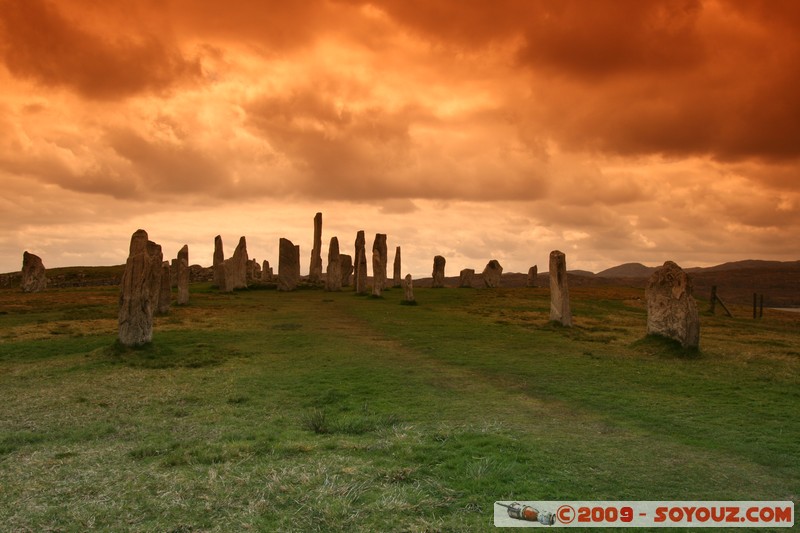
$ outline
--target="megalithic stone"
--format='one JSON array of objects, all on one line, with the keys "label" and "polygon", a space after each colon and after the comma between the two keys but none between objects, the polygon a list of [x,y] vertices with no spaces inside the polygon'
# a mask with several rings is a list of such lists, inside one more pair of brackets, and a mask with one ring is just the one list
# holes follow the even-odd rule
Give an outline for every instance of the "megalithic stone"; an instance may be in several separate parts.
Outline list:
[{"label": "megalithic stone", "polygon": [[25,251],[23,254],[23,259],[21,275],[21,291],[28,293],[32,293],[39,292],[45,289],[47,285],[46,270],[40,257]]},{"label": "megalithic stone", "polygon": [[349,254],[340,254],[341,278],[341,283],[342,287],[349,287],[351,284],[351,280],[354,268],[352,258]]},{"label": "megalithic stone", "polygon": [[459,288],[472,288],[472,284],[475,272],[474,269],[461,269],[459,277]]},{"label": "megalithic stone", "polygon": [[376,234],[373,244],[372,254],[373,276],[373,283],[372,296],[381,296],[382,291],[385,286],[387,278],[387,253],[386,234]]},{"label": "megalithic stone", "polygon": [[214,242],[213,266],[214,284],[222,291],[226,291],[225,283],[226,279],[224,262],[225,260],[223,248],[223,244],[221,236],[217,235]]},{"label": "megalithic stone", "polygon": [[165,315],[169,313],[171,304],[171,264],[167,261],[162,261],[162,269],[160,287],[157,311],[157,314],[161,315]]},{"label": "megalithic stone", "polygon": [[261,277],[262,281],[267,282],[272,282],[272,274],[270,265],[268,260],[264,260],[262,266]]},{"label": "megalithic stone", "polygon": [[190,277],[188,245],[184,245],[178,253],[176,262],[177,270],[177,276],[176,274],[178,295],[177,296],[177,305],[187,305],[189,301],[189,281]]},{"label": "megalithic stone", "polygon": [[162,257],[160,246],[148,240],[148,233],[140,228],[131,237],[129,254],[121,281],[119,302],[118,325],[118,341],[125,346],[136,346],[151,342],[153,334],[153,316],[160,288]]},{"label": "megalithic stone", "polygon": [[327,291],[340,291],[342,284],[341,261],[339,251],[338,237],[333,236],[330,241],[328,253],[328,261],[326,273],[326,282],[325,287]]},{"label": "megalithic stone", "polygon": [[400,287],[402,282],[401,267],[401,247],[397,246],[396,248],[393,266],[393,287]]},{"label": "megalithic stone", "polygon": [[535,265],[530,268],[528,272],[527,283],[527,287],[536,287],[537,285],[538,267],[539,266]]},{"label": "megalithic stone", "polygon": [[671,261],[667,261],[653,273],[648,282],[646,289],[647,313],[647,333],[658,335],[677,340],[683,348],[695,348],[699,346],[700,331],[699,316],[695,300],[692,294],[692,284],[688,275],[675,263]]},{"label": "megalithic stone", "polygon": [[404,295],[404,301],[410,303],[415,302],[413,291],[413,282],[411,274],[407,274],[403,281]]},{"label": "megalithic stone", "polygon": [[550,310],[550,320],[558,322],[565,326],[572,326],[572,319],[570,306],[565,254],[561,251],[555,250],[550,253],[549,265],[551,309]]},{"label": "megalithic stone", "polygon": [[279,242],[278,288],[279,291],[292,291],[296,289],[299,283],[300,275],[300,269],[299,246],[295,246],[289,239],[281,238]]},{"label": "megalithic stone", "polygon": [[498,261],[493,259],[488,262],[483,272],[483,277],[484,283],[487,288],[495,288],[500,287],[503,268]]},{"label": "megalithic stone", "polygon": [[228,292],[241,288],[247,288],[247,270],[249,261],[246,243],[246,238],[242,235],[232,257],[224,261],[225,277],[225,290]]},{"label": "megalithic stone", "polygon": [[432,278],[432,288],[443,288],[445,285],[444,281],[445,275],[445,271],[446,259],[442,256],[438,255],[434,257],[433,265]]},{"label": "megalithic stone", "polygon": [[354,280],[355,292],[358,294],[366,294],[367,290],[367,260],[365,250],[365,232],[361,230],[357,232],[355,244],[354,271]]},{"label": "megalithic stone", "polygon": [[171,287],[177,287],[178,260],[177,258],[172,258],[170,266],[170,283]]},{"label": "megalithic stone", "polygon": [[321,283],[322,279],[321,237],[322,233],[322,213],[317,212],[315,216],[314,221],[314,228],[313,247],[311,253],[311,258],[309,272],[309,282],[316,284]]}]

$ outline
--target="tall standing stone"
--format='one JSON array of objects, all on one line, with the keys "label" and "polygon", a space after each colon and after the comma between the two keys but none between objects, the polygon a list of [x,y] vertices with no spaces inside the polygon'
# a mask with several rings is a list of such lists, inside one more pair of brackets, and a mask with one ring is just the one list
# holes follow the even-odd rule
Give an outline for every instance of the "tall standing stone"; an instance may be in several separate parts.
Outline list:
[{"label": "tall standing stone", "polygon": [[279,291],[292,291],[296,289],[299,283],[300,277],[300,263],[299,246],[295,246],[292,242],[282,237],[279,242],[278,288]]},{"label": "tall standing stone", "polygon": [[366,294],[367,290],[367,261],[365,251],[365,232],[361,229],[357,234],[355,245],[354,272],[354,280],[355,292],[358,294]]},{"label": "tall standing stone", "polygon": [[178,258],[174,258],[171,260],[170,271],[170,281],[171,287],[177,287]]},{"label": "tall standing stone", "polygon": [[484,283],[487,288],[495,288],[500,287],[503,268],[498,261],[493,259],[488,262],[483,272],[483,277]]},{"label": "tall standing stone", "polygon": [[695,300],[692,295],[692,284],[690,278],[678,265],[671,261],[667,261],[653,273],[648,282],[646,289],[647,313],[647,333],[664,336],[678,341],[683,348],[695,348],[699,346],[700,329],[698,312]]},{"label": "tall standing stone", "polygon": [[413,292],[413,282],[411,274],[407,274],[403,281],[402,285],[404,290],[404,303],[415,303],[415,300]]},{"label": "tall standing stone", "polygon": [[445,267],[446,261],[443,256],[438,255],[434,257],[433,265],[432,278],[432,288],[443,288],[445,285],[444,281],[445,279]]},{"label": "tall standing stone", "polygon": [[271,282],[273,274],[268,260],[264,260],[262,266],[261,277],[262,281],[267,282]]},{"label": "tall standing stone", "polygon": [[550,253],[549,264],[550,288],[550,297],[551,301],[550,320],[558,322],[565,326],[571,326],[572,324],[567,277],[565,255],[562,251],[555,250]]},{"label": "tall standing stone", "polygon": [[351,284],[352,275],[354,270],[352,257],[347,254],[340,254],[341,280],[342,287],[349,287]]},{"label": "tall standing stone", "polygon": [[225,283],[226,278],[225,273],[223,244],[221,236],[217,235],[215,238],[214,244],[213,265],[212,264],[214,279],[214,283],[220,290],[224,291],[226,290]]},{"label": "tall standing stone", "polygon": [[472,288],[472,284],[475,272],[474,269],[461,269],[459,276],[459,288]]},{"label": "tall standing stone", "polygon": [[176,277],[177,283],[177,292],[178,290],[177,301],[177,305],[187,305],[189,301],[189,281],[190,277],[188,245],[184,245],[178,252],[176,261],[177,273]]},{"label": "tall standing stone", "polygon": [[313,247],[311,253],[311,258],[309,272],[309,282],[315,284],[321,283],[322,279],[321,237],[322,233],[322,213],[318,212],[314,218],[314,228]]},{"label": "tall standing stone", "polygon": [[246,244],[246,238],[242,236],[231,258],[224,260],[223,264],[224,274],[224,288],[220,287],[222,291],[229,292],[241,288],[247,288],[247,271],[249,262]]},{"label": "tall standing stone", "polygon": [[397,246],[396,248],[393,266],[393,287],[400,287],[402,282],[401,267],[401,247]]},{"label": "tall standing stone", "polygon": [[120,343],[126,346],[137,346],[152,341],[153,314],[160,286],[162,254],[159,246],[148,240],[147,232],[140,229],[132,235],[129,254],[121,282],[118,319]]},{"label": "tall standing stone", "polygon": [[45,289],[47,284],[46,270],[40,257],[34,254],[24,251],[21,275],[21,291],[28,293],[40,292]]},{"label": "tall standing stone", "polygon": [[376,234],[373,244],[372,255],[373,277],[373,283],[372,296],[381,296],[382,291],[385,286],[387,278],[387,253],[386,234]]},{"label": "tall standing stone", "polygon": [[326,282],[325,287],[327,291],[340,291],[342,286],[341,259],[340,259],[338,238],[334,236],[330,241],[328,253],[328,261],[326,273]]},{"label": "tall standing stone", "polygon": [[535,265],[530,268],[528,272],[527,283],[527,287],[537,287],[538,267],[539,266]]},{"label": "tall standing stone", "polygon": [[158,315],[164,315],[169,314],[171,302],[171,264],[167,261],[162,261],[162,269],[158,305],[156,311]]}]

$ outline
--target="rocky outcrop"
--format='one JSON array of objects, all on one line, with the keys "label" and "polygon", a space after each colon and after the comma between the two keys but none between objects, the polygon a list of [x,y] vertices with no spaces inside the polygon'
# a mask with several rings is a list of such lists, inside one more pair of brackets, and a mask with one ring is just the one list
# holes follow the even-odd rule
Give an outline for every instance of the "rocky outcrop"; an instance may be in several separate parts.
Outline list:
[{"label": "rocky outcrop", "polygon": [[646,287],[647,317],[647,333],[662,336],[676,340],[685,348],[695,348],[699,347],[700,330],[699,317],[696,303],[692,294],[692,284],[690,278],[677,264],[668,260],[664,265],[655,271],[649,279]]},{"label": "rocky outcrop", "polygon": [[550,320],[560,323],[565,326],[571,326],[572,324],[566,268],[565,254],[561,251],[555,250],[550,253],[549,266],[551,307],[550,312]]},{"label": "rocky outcrop", "polygon": [[483,277],[484,283],[487,288],[495,288],[500,287],[503,268],[498,261],[493,259],[488,262],[483,272]]},{"label": "rocky outcrop", "polygon": [[23,254],[23,259],[21,275],[21,291],[28,293],[33,293],[42,291],[46,289],[47,283],[46,270],[40,257],[25,251]]}]

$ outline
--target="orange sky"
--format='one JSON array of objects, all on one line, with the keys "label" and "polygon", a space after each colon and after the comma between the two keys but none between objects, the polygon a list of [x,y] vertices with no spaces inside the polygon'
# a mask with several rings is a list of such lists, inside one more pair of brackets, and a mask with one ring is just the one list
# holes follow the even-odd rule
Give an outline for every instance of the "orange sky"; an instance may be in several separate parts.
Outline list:
[{"label": "orange sky", "polygon": [[0,272],[19,270],[24,249],[41,256],[46,266],[117,264],[125,261],[130,235],[141,226],[172,257],[188,242],[191,262],[210,265],[215,234],[222,234],[229,257],[240,235],[247,235],[250,255],[276,263],[278,238],[286,237],[301,245],[303,271],[308,269],[314,212],[324,212],[323,253],[331,236],[338,235],[344,253],[351,253],[356,230],[387,233],[391,259],[395,245],[403,246],[404,272],[429,276],[434,254],[446,256],[448,276],[497,258],[507,271],[545,270],[550,249],[565,251],[569,269],[600,270],[630,260],[656,265],[668,259],[687,267],[748,258],[798,260],[800,220],[800,2],[773,0],[714,1],[450,0],[321,1],[203,0],[0,0],[0,220]]}]

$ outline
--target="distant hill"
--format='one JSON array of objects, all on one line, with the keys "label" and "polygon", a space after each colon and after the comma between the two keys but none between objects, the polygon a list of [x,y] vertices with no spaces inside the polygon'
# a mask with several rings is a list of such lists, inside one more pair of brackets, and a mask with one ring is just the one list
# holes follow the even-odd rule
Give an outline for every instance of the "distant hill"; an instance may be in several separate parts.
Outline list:
[{"label": "distant hill", "polygon": [[640,263],[626,263],[602,271],[596,274],[596,276],[606,278],[649,278],[658,267],[648,267]]}]

